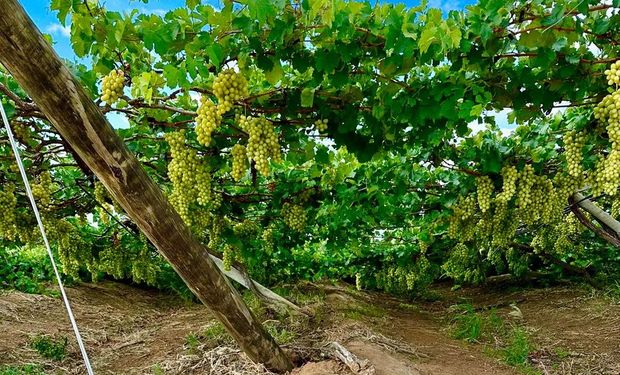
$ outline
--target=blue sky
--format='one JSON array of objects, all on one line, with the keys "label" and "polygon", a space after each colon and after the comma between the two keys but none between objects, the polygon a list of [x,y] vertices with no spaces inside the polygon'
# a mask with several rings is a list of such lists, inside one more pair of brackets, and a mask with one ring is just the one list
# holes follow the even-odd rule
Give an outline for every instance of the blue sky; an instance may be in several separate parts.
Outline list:
[{"label": "blue sky", "polygon": [[[49,1],[45,0],[21,0],[21,3],[42,32],[52,35],[55,42],[54,47],[61,57],[72,60],[75,58],[69,42],[69,28],[61,25],[56,18],[56,14],[49,9]],[[150,0],[147,4],[134,0],[99,0],[108,9],[122,11],[137,8],[144,12],[163,13],[171,9],[184,6],[186,0]],[[445,12],[454,9],[463,9],[466,5],[476,2],[472,0],[429,0],[429,6],[442,9]],[[419,0],[384,0],[382,1],[397,3],[404,3],[409,6],[414,6],[419,4]],[[212,3],[217,4],[219,0],[213,0]]]}]

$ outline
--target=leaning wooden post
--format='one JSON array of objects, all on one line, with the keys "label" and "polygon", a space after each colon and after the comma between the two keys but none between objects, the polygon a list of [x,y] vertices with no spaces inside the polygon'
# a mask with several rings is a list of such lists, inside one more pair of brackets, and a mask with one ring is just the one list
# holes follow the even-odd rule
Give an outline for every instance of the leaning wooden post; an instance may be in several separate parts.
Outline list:
[{"label": "leaning wooden post", "polygon": [[168,202],[159,188],[147,175],[138,161],[110,126],[97,106],[93,103],[79,83],[70,73],[16,0],[0,0],[0,61],[36,103],[42,112],[61,135],[106,187],[140,229],[171,264],[193,292],[214,314],[224,325],[245,352],[253,361],[262,363],[269,369],[284,373],[292,368],[291,360],[264,329],[244,303],[240,295],[218,269],[203,246],[193,236],[180,217]]}]

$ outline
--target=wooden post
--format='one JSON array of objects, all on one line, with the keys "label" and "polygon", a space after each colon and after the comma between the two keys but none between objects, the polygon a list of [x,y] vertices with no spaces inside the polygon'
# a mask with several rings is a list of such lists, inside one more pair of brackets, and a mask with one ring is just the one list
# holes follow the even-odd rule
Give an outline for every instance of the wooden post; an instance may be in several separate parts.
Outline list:
[{"label": "wooden post", "polygon": [[292,362],[260,324],[247,307],[239,294],[214,264],[207,251],[193,236],[180,217],[168,202],[159,188],[146,174],[139,162],[113,130],[99,109],[88,96],[77,80],[70,73],[16,0],[0,0],[0,61],[36,103],[51,123],[66,141],[106,187],[140,229],[166,258],[195,294],[224,325],[247,355],[255,362],[263,363],[269,369],[284,373],[292,368]]}]

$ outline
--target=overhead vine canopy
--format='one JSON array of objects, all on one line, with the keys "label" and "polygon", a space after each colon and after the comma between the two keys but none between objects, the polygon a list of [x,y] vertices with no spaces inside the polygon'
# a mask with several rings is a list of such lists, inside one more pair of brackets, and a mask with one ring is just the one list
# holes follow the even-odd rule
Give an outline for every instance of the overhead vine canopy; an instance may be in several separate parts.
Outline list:
[{"label": "overhead vine canopy", "polygon": [[[226,265],[242,264],[259,280],[275,282],[291,278],[335,277],[356,279],[361,287],[377,287],[399,292],[415,290],[442,275],[465,281],[480,281],[490,274],[508,271],[519,276],[533,270],[580,272],[617,272],[610,264],[620,253],[600,236],[607,229],[583,212],[571,210],[569,203],[576,191],[592,195],[602,207],[617,215],[620,172],[618,142],[618,41],[620,3],[589,1],[485,1],[447,14],[422,4],[418,7],[337,0],[271,1],[265,0],[225,1],[220,9],[197,0],[163,14],[109,11],[96,1],[52,0],[51,7],[63,25],[71,25],[71,44],[80,61],[71,66],[104,113],[116,113],[128,119],[128,126],[117,130],[193,231],[215,253],[222,253]],[[112,200],[9,75],[0,72],[0,90],[36,182],[35,188],[66,273],[88,272],[94,279],[104,274],[154,283],[165,265]],[[3,208],[0,235],[5,246],[37,245],[33,222],[4,135],[0,131],[0,203]],[[508,121],[517,127],[513,134],[502,133],[496,115],[508,111]],[[487,130],[472,132],[473,123]]]}]

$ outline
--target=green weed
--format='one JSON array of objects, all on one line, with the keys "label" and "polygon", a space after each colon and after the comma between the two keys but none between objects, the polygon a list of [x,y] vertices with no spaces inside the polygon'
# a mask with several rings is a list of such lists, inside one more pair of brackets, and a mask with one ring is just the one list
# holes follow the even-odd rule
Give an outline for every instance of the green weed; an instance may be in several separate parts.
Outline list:
[{"label": "green weed", "polygon": [[64,337],[58,339],[54,339],[49,336],[40,335],[31,339],[29,344],[31,348],[37,351],[42,357],[58,361],[62,361],[67,355],[68,338]]},{"label": "green weed", "polygon": [[0,366],[0,375],[44,375],[44,372],[41,366],[33,364],[25,364],[27,365],[13,366]]},{"label": "green weed", "polygon": [[155,375],[165,375],[165,371],[162,369],[161,365],[157,364],[155,364],[152,369],[152,374]]}]

